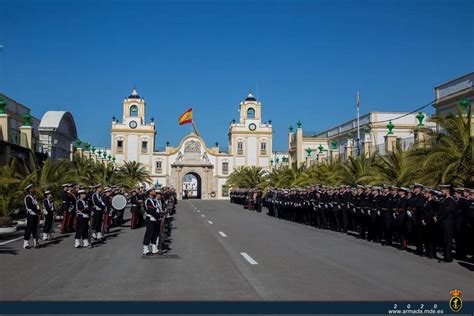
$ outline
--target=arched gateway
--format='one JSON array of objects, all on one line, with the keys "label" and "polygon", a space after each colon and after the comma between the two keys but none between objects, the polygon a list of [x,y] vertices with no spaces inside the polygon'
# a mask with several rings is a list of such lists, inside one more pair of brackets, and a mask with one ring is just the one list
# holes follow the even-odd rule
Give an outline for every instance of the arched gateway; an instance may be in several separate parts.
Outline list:
[{"label": "arched gateway", "polygon": [[198,173],[192,172],[188,173],[184,175],[182,190],[184,199],[185,198],[189,198],[188,199],[192,198],[201,199],[201,178]]}]

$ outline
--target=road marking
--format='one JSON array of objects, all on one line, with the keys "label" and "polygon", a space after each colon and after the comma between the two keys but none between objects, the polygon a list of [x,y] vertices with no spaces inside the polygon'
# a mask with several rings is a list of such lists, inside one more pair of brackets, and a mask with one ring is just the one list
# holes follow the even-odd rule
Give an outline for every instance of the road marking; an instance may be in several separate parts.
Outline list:
[{"label": "road marking", "polygon": [[219,231],[219,234],[223,237],[227,237],[227,235],[223,232]]},{"label": "road marking", "polygon": [[208,221],[208,223],[212,225],[214,223],[212,221]]},{"label": "road marking", "polygon": [[198,212],[200,212],[200,210],[195,210]]},{"label": "road marking", "polygon": [[246,253],[244,252],[239,253],[251,264],[253,265],[257,265],[258,263],[251,257]]},{"label": "road marking", "polygon": [[0,243],[0,245],[4,245],[9,243],[12,242],[17,241],[24,238],[25,237],[18,237],[18,238],[7,241]]},{"label": "road marking", "polygon": [[205,215],[203,214],[200,216],[205,217]]}]

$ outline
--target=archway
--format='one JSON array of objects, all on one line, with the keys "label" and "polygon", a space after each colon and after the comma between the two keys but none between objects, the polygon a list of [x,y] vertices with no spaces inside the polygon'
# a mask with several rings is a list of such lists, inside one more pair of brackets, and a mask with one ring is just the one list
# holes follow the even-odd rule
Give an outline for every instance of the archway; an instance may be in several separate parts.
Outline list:
[{"label": "archway", "polygon": [[193,172],[189,172],[184,175],[183,182],[182,190],[183,194],[183,198],[190,198],[201,199],[201,178],[197,173]]}]

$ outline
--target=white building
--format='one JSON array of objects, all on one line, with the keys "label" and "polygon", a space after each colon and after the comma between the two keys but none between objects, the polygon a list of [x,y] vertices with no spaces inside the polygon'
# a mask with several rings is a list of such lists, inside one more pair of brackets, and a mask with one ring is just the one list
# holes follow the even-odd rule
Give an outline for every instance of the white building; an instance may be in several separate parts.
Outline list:
[{"label": "white building", "polygon": [[122,121],[113,120],[111,131],[111,153],[119,164],[124,161],[137,161],[142,163],[150,172],[153,182],[159,186],[174,186],[181,198],[184,190],[188,190],[188,196],[193,196],[204,199],[220,199],[228,197],[227,178],[234,169],[240,166],[258,166],[269,170],[272,147],[272,128],[271,123],[262,123],[261,103],[250,93],[240,104],[240,122],[233,121],[230,125],[228,133],[229,145],[229,152],[221,152],[218,147],[207,147],[203,139],[198,135],[191,133],[184,137],[176,147],[168,146],[162,151],[154,151],[157,133],[153,119],[146,120],[146,102],[134,89],[129,97],[125,98],[123,102]]},{"label": "white building", "polygon": [[295,163],[299,166],[308,160],[313,161],[315,160],[322,161],[339,157],[343,160],[351,156],[356,156],[360,154],[370,155],[376,152],[383,154],[393,149],[393,148],[386,148],[388,143],[393,147],[393,144],[399,143],[403,149],[406,149],[415,143],[416,129],[422,126],[431,128],[435,128],[435,124],[426,120],[428,114],[424,113],[388,112],[371,112],[360,117],[359,123],[360,129],[360,139],[358,143],[357,138],[357,118],[341,124],[314,135],[303,135],[302,123],[298,122],[295,133],[291,127],[289,134],[289,141],[290,164]]},{"label": "white building", "polygon": [[78,137],[75,122],[71,113],[63,111],[48,111],[43,116],[38,128],[40,141],[43,147],[43,150],[48,153],[49,157],[53,160],[60,159],[69,159],[70,155],[70,146]]},{"label": "white building", "polygon": [[445,116],[450,113],[456,114],[455,108],[461,104],[462,100],[466,101],[473,106],[474,100],[474,72],[471,72],[463,76],[459,77],[437,86],[434,88],[435,96],[435,101],[434,106],[438,115]]}]

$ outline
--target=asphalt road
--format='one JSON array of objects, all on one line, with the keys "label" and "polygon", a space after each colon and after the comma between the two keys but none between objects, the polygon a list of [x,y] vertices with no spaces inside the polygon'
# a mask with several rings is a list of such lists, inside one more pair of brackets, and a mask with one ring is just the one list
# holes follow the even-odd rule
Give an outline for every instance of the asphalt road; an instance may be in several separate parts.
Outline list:
[{"label": "asphalt road", "polygon": [[451,290],[455,288],[463,290],[463,300],[474,300],[474,265],[467,263],[441,263],[345,235],[272,218],[263,213],[251,212],[225,201],[181,200],[173,220],[169,241],[170,252],[156,259],[143,259],[141,255],[144,229],[131,230],[127,221],[122,227],[113,229],[106,242],[91,249],[77,249],[73,247],[74,237],[70,235],[61,236],[56,234],[56,240],[40,249],[22,250],[22,240],[12,241],[14,237],[0,240],[0,300],[152,300],[268,300],[391,300],[449,300]]}]

